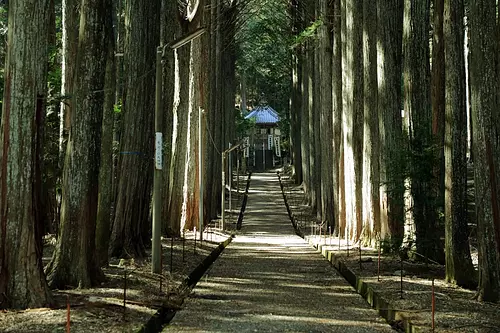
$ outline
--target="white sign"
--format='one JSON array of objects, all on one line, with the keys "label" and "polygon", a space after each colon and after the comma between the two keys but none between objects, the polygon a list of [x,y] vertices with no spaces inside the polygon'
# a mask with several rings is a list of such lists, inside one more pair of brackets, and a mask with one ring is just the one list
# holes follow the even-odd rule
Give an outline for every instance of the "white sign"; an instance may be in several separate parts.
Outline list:
[{"label": "white sign", "polygon": [[268,150],[271,150],[273,145],[273,135],[269,134],[268,137]]},{"label": "white sign", "polygon": [[281,137],[277,136],[275,137],[274,138],[274,143],[276,156],[281,157],[281,151],[280,142],[280,138]]},{"label": "white sign", "polygon": [[155,168],[158,170],[162,170],[163,161],[162,154],[162,133],[160,132],[156,132],[155,139]]},{"label": "white sign", "polygon": [[245,158],[249,157],[249,137],[245,137],[244,140],[244,156]]}]

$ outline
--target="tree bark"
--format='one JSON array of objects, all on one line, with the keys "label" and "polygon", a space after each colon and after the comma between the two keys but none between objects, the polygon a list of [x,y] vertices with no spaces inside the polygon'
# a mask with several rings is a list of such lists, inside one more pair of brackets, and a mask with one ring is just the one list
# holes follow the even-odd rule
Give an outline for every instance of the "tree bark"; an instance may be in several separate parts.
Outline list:
[{"label": "tree bark", "polygon": [[411,192],[413,200],[413,214],[416,230],[416,244],[417,252],[425,257],[442,262],[443,258],[442,245],[440,239],[441,233],[437,223],[436,204],[436,196],[432,187],[432,173],[434,166],[434,154],[429,153],[432,143],[432,110],[430,86],[429,47],[429,36],[430,0],[405,0],[404,35],[404,66],[405,114],[409,119],[410,126],[409,131],[411,155],[410,167],[411,171]]},{"label": "tree bark", "polygon": [[301,153],[302,159],[303,181],[303,186],[305,198],[305,204],[310,203],[309,196],[311,179],[310,150],[309,124],[310,120],[309,115],[309,74],[310,64],[307,60],[307,51],[304,46],[302,46],[300,55],[302,64],[301,69],[302,73],[301,78],[301,106],[301,114],[302,120],[300,128],[301,136]]},{"label": "tree bark", "polygon": [[110,256],[130,256],[141,257],[145,255],[144,239],[148,239],[147,233],[150,209],[153,166],[152,160],[153,152],[153,121],[152,110],[154,110],[155,78],[154,72],[156,56],[156,48],[159,43],[159,14],[160,4],[158,0],[144,2],[139,0],[128,0],[125,4],[125,20],[126,24],[124,70],[126,74],[122,121],[122,130],[120,146],[120,159],[117,173],[118,181],[116,204],[116,210],[110,242]]},{"label": "tree bark", "polygon": [[362,163],[363,117],[363,52],[362,41],[363,27],[362,23],[363,5],[362,1],[358,0],[346,0],[344,9],[346,22],[345,26],[345,51],[342,56],[343,62],[343,92],[344,96],[343,115],[344,147],[345,194],[346,206],[346,220],[348,231],[348,235],[351,239],[358,240],[361,234],[362,204]]},{"label": "tree bark", "polygon": [[381,185],[380,189],[381,211],[381,238],[393,238],[395,247],[400,245],[403,237],[403,208],[404,180],[402,175],[401,164],[398,158],[398,152],[401,148],[402,136],[401,102],[402,46],[403,14],[403,2],[399,0],[379,0],[378,5],[378,41],[379,46],[378,51],[378,73],[379,119],[380,141],[380,167]]},{"label": "tree bark", "polygon": [[[163,56],[163,95],[163,122],[162,126],[164,139],[163,152],[163,156],[164,160],[162,176],[162,232],[165,234],[170,234],[173,227],[169,218],[169,202],[170,194],[169,190],[170,176],[170,167],[172,154],[173,121],[174,115],[174,111],[178,106],[178,97],[175,93],[175,71],[176,67],[174,53],[173,51],[167,48]],[[177,14],[177,2],[169,0],[162,0],[161,19],[161,31],[160,44],[163,46],[175,39],[176,35],[180,35],[180,26],[175,18]]]},{"label": "tree bark", "polygon": [[105,21],[111,3],[104,0],[85,1],[81,9],[79,43],[76,62],[73,103],[74,107],[71,117],[71,122],[63,175],[60,235],[52,259],[47,268],[47,277],[51,287],[63,289],[69,286],[86,288],[97,284],[102,276],[96,259],[95,240],[99,171],[103,105],[106,62]]},{"label": "tree bark", "polygon": [[169,177],[170,181],[168,193],[170,194],[169,211],[169,218],[171,227],[168,234],[173,237],[180,237],[181,229],[182,208],[183,200],[183,190],[186,166],[187,149],[186,145],[188,134],[189,104],[189,72],[190,50],[189,45],[186,45],[177,50],[177,59],[178,69],[176,70],[177,76],[175,82],[179,97],[179,101],[177,106],[174,110],[174,134],[172,140],[172,155],[171,164],[169,169],[170,175]]},{"label": "tree bark", "polygon": [[328,0],[321,0],[319,3],[319,12],[324,24],[318,30],[320,43],[319,48],[319,71],[320,99],[321,103],[319,107],[321,111],[320,118],[321,137],[320,141],[321,165],[320,169],[321,179],[321,213],[322,219],[332,230],[334,226],[333,185],[333,174],[332,170],[333,158],[333,127],[332,74],[332,35],[329,33],[332,28],[332,20],[331,10]]},{"label": "tree bark", "polygon": [[433,176],[434,177],[432,190],[436,192],[438,202],[444,202],[444,134],[445,112],[445,69],[444,46],[445,42],[443,36],[443,24],[444,0],[434,0],[433,19],[433,34],[432,55],[431,92],[432,114],[432,132],[434,143],[437,146],[435,155],[436,161],[434,165]]},{"label": "tree bark", "polygon": [[479,258],[479,291],[478,298],[482,301],[498,302],[500,297],[500,196],[498,189],[500,188],[499,175],[500,165],[499,161],[500,145],[498,139],[500,135],[500,122],[498,110],[498,73],[496,73],[496,62],[498,54],[498,46],[496,22],[496,0],[477,0],[470,3],[471,62],[471,77],[473,130],[475,198],[476,215],[478,226]]},{"label": "tree bark", "polygon": [[333,199],[335,226],[337,230],[336,234],[340,236],[341,232],[341,225],[345,225],[345,221],[341,222],[341,206],[343,201],[339,199],[343,196],[340,191],[343,181],[341,178],[341,170],[343,170],[343,162],[341,162],[342,146],[342,69],[342,35],[341,0],[334,0],[333,7],[333,43],[332,82],[333,116],[333,178],[332,182],[333,186]]},{"label": "tree bark", "polygon": [[181,221],[181,230],[192,230],[198,226],[199,212],[199,180],[198,167],[199,163],[198,148],[199,142],[198,138],[199,124],[199,96],[196,84],[199,77],[200,69],[201,44],[199,39],[191,42],[190,53],[189,76],[189,90],[187,134],[185,143],[186,145],[186,162],[184,178],[183,197]]},{"label": "tree bark", "polygon": [[[303,181],[302,157],[301,150],[301,132],[300,128],[301,124],[301,110],[302,106],[301,99],[301,69],[300,50],[299,48],[295,48],[292,53],[292,75],[291,79],[292,87],[290,102],[290,137],[292,149],[292,153],[293,173],[295,177],[295,183],[300,185]],[[301,21],[300,14],[299,0],[292,0],[290,3],[290,13],[292,17],[292,36],[296,37],[300,32]]]},{"label": "tree bark", "polygon": [[41,193],[39,167],[41,157],[38,150],[42,144],[41,132],[44,124],[48,53],[47,49],[49,17],[49,0],[20,0],[10,3],[8,15],[8,40],[5,66],[4,87],[0,136],[0,308],[32,308],[46,306],[51,302],[51,296],[45,280],[42,263],[42,242],[41,207],[37,206]]},{"label": "tree bark", "polygon": [[115,114],[114,109],[116,94],[116,85],[115,36],[113,26],[112,17],[115,13],[111,6],[108,11],[105,23],[105,41],[107,49],[106,60],[106,66],[104,92],[104,102],[101,141],[101,151],[99,175],[99,184],[98,207],[96,226],[96,247],[98,263],[101,267],[108,264],[108,247],[111,228],[112,211],[113,203],[113,176],[114,172],[113,157],[113,131]]},{"label": "tree bark", "polygon": [[308,123],[309,163],[309,202],[313,212],[313,214],[317,214],[318,205],[317,204],[317,190],[319,186],[319,176],[317,173],[316,149],[320,149],[316,144],[316,135],[319,135],[318,127],[315,126],[316,122],[316,119],[314,103],[315,94],[314,87],[314,70],[315,72],[314,45],[310,41],[306,52],[306,60],[309,64],[306,76],[308,93],[307,97]]},{"label": "tree bark", "polygon": [[68,136],[70,124],[72,106],[71,99],[74,77],[76,69],[74,59],[76,59],[78,46],[79,23],[81,0],[62,0],[62,78],[61,95],[65,98],[61,104],[60,113],[60,129],[59,146],[61,170],[64,162],[65,149],[67,145]]},{"label": "tree bark", "polygon": [[377,47],[376,43],[377,29],[377,16],[372,14],[377,11],[377,1],[363,1],[363,44],[364,78],[364,106],[363,179],[363,242],[368,245],[376,246],[376,236],[380,234],[380,209],[379,186],[380,181],[379,168],[379,137],[377,81]]},{"label": "tree bark", "polygon": [[446,280],[451,283],[470,288],[476,285],[475,273],[471,258],[469,244],[469,235],[467,207],[467,164],[466,160],[467,140],[467,124],[465,96],[465,70],[464,47],[464,28],[463,24],[464,12],[463,0],[446,0],[444,12],[444,29],[446,76],[446,113],[444,154],[445,158],[445,242]]}]

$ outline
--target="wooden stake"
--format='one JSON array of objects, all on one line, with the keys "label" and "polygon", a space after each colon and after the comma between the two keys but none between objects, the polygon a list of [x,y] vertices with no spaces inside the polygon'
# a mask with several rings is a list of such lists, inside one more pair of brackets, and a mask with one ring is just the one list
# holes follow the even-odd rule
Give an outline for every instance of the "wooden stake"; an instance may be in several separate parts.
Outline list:
[{"label": "wooden stake", "polygon": [[66,326],[66,333],[70,333],[70,328],[71,324],[70,319],[70,308],[69,295],[67,295],[67,316],[66,321],[67,319]]},{"label": "wooden stake", "polygon": [[127,282],[127,270],[125,266],[124,268],[124,285],[123,302],[123,318],[125,321],[126,307],[126,300]]},{"label": "wooden stake", "polygon": [[433,333],[435,329],[435,292],[434,283],[434,279],[432,279],[432,329]]},{"label": "wooden stake", "polygon": [[380,281],[380,271],[381,255],[381,240],[379,240],[378,253],[378,281]]}]

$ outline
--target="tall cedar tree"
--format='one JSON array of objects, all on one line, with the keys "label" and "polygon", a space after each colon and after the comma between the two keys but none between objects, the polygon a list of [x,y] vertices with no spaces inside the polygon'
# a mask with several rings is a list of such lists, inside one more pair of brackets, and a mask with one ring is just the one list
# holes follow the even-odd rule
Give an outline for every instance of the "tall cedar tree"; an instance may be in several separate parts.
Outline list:
[{"label": "tall cedar tree", "polygon": [[403,12],[403,2],[399,0],[379,0],[378,5],[378,28],[377,32],[379,49],[378,54],[378,88],[378,100],[380,139],[380,160],[381,192],[380,196],[381,204],[381,238],[392,237],[396,245],[401,242],[403,235],[403,181],[401,164],[398,160],[398,152],[401,148],[402,136],[401,99],[402,50]]},{"label": "tall cedar tree", "polygon": [[[292,154],[293,172],[295,176],[295,181],[297,185],[301,184],[303,180],[301,145],[300,127],[301,125],[301,109],[302,105],[301,100],[301,89],[300,85],[301,79],[301,71],[300,48],[296,47],[292,53],[292,75],[291,80],[292,88],[290,100],[290,141],[292,148]],[[300,23],[299,0],[291,0],[289,8],[293,23],[291,29],[292,36],[297,37],[300,32]]]},{"label": "tall cedar tree", "polygon": [[342,182],[341,179],[341,170],[343,170],[343,163],[341,159],[342,149],[342,132],[341,128],[342,124],[342,50],[341,25],[342,27],[340,0],[334,0],[333,5],[333,35],[332,88],[333,110],[333,182],[333,199],[335,226],[337,230],[337,234],[341,236],[341,225],[345,225],[341,220],[341,193],[340,191]]},{"label": "tall cedar tree", "polygon": [[445,106],[445,67],[443,26],[444,12],[444,0],[434,0],[433,15],[433,34],[432,53],[431,92],[432,114],[432,130],[433,140],[436,147],[435,152],[435,160],[433,172],[433,184],[432,191],[436,192],[438,205],[444,201],[444,128]]},{"label": "tall cedar tree", "polygon": [[345,0],[343,8],[346,22],[343,26],[345,38],[345,47],[342,54],[343,76],[343,92],[344,96],[343,111],[344,155],[345,186],[346,216],[348,237],[357,240],[361,234],[362,200],[362,157],[363,135],[363,115],[364,111],[363,92],[364,87],[363,80],[363,48],[362,44],[363,32],[363,2],[359,0]]},{"label": "tall cedar tree", "polygon": [[429,153],[432,142],[432,108],[431,104],[429,50],[428,32],[430,15],[430,0],[405,0],[404,32],[404,83],[405,101],[404,106],[405,116],[409,117],[410,126],[409,131],[411,155],[411,192],[413,200],[413,214],[416,230],[416,242],[417,252],[426,257],[441,261],[443,256],[437,219],[434,190],[431,185],[434,155]]},{"label": "tall cedar tree", "polygon": [[108,248],[112,215],[113,189],[113,176],[114,172],[113,157],[113,146],[114,108],[116,96],[116,76],[115,37],[112,22],[112,15],[116,15],[113,10],[106,18],[106,24],[105,31],[107,51],[106,55],[105,90],[103,113],[101,141],[101,151],[99,177],[98,211],[96,225],[96,246],[99,265],[103,266],[108,263]]},{"label": "tall cedar tree", "polygon": [[377,16],[372,14],[376,12],[377,6],[377,1],[363,1],[363,44],[364,78],[364,110],[363,171],[363,228],[364,232],[362,236],[365,244],[371,245],[375,245],[376,237],[380,232],[380,212],[379,185],[380,181],[379,168],[379,137],[377,80],[377,51],[376,47],[377,25]]},{"label": "tall cedar tree", "polygon": [[41,192],[41,173],[40,166],[42,138],[41,134],[44,123],[48,53],[49,0],[19,0],[9,3],[8,20],[8,38],[5,68],[5,78],[0,137],[0,308],[33,308],[47,306],[52,300],[46,283],[42,265],[42,240],[41,209],[38,205]]},{"label": "tall cedar tree", "polygon": [[176,74],[175,83],[179,101],[177,107],[173,108],[174,113],[173,130],[172,144],[171,163],[168,172],[170,172],[169,180],[170,180],[168,192],[170,196],[169,201],[169,209],[170,231],[172,236],[179,237],[181,230],[182,206],[184,197],[183,192],[186,166],[187,148],[186,144],[188,136],[189,102],[189,80],[190,70],[189,66],[190,60],[190,43],[177,49]]},{"label": "tall cedar tree", "polygon": [[63,167],[67,144],[71,117],[71,111],[73,107],[73,101],[71,98],[75,74],[76,66],[75,60],[77,56],[78,44],[79,27],[81,0],[62,0],[62,71],[61,94],[66,98],[61,104],[59,119],[60,117],[59,147],[61,168]]},{"label": "tall cedar tree", "polygon": [[330,33],[332,25],[331,18],[332,20],[330,0],[321,0],[319,3],[319,11],[320,15],[323,19],[323,24],[319,29],[319,34],[320,42],[319,49],[319,72],[320,98],[321,102],[320,107],[321,113],[320,117],[321,131],[320,149],[321,157],[321,166],[320,170],[321,176],[321,211],[322,221],[325,221],[333,231],[334,223],[333,190],[333,177],[332,168],[333,158],[332,154],[333,134],[332,129],[333,125],[332,102],[332,36]]},{"label": "tall cedar tree", "polygon": [[[162,176],[163,176],[162,185],[162,230],[164,234],[171,235],[172,231],[171,220],[168,218],[169,214],[169,209],[168,205],[170,196],[168,190],[168,185],[170,181],[170,172],[169,172],[172,150],[173,120],[174,110],[177,106],[174,90],[175,85],[171,83],[175,81],[175,61],[174,52],[168,51],[163,56],[163,90],[162,94],[163,104],[163,124],[162,124],[164,140],[163,152],[164,162]],[[177,2],[169,0],[161,0],[162,9],[161,10],[161,34],[160,41],[162,45],[169,43],[174,40],[180,29],[176,19],[177,11]]]},{"label": "tall cedar tree", "polygon": [[476,215],[478,227],[479,255],[479,300],[494,302],[498,302],[500,298],[500,169],[500,118],[498,106],[498,99],[499,77],[496,71],[496,63],[498,55],[498,44],[496,20],[497,5],[495,0],[475,0],[470,3],[471,81],[471,97],[473,124],[473,130],[475,201]]},{"label": "tall cedar tree", "polygon": [[153,166],[152,158],[154,142],[152,109],[154,111],[155,76],[154,72],[156,56],[156,49],[159,44],[160,22],[160,0],[143,1],[139,0],[126,0],[125,5],[125,28],[124,55],[125,89],[123,102],[119,165],[117,170],[118,184],[115,205],[116,209],[110,242],[110,256],[132,256],[141,257],[145,255],[145,242],[149,241],[148,231],[149,225],[148,220],[150,209]]},{"label": "tall cedar tree", "polygon": [[444,32],[446,75],[446,104],[445,143],[444,147],[445,163],[445,211],[446,281],[465,287],[474,287],[476,283],[476,277],[470,254],[467,206],[467,171],[466,152],[467,124],[465,98],[465,88],[464,29],[463,23],[464,13],[463,0],[446,0],[444,12]]},{"label": "tall cedar tree", "polygon": [[73,109],[64,166],[61,211],[61,222],[58,240],[52,259],[47,268],[47,277],[51,287],[63,289],[70,286],[86,288],[95,285],[103,277],[96,260],[95,235],[97,211],[98,184],[101,131],[104,96],[103,90],[105,81],[106,57],[106,19],[110,14],[111,0],[83,0],[80,12],[80,23],[79,44],[77,53],[73,91]]}]

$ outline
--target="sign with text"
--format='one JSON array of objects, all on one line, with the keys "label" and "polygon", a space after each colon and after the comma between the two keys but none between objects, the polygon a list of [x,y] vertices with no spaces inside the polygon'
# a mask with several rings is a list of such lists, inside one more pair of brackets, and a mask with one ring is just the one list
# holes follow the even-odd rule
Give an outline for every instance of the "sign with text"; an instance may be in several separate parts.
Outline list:
[{"label": "sign with text", "polygon": [[250,157],[249,156],[249,145],[250,145],[249,141],[249,137],[245,137],[244,140],[244,151],[243,149],[244,154],[244,158]]},{"label": "sign with text", "polygon": [[163,159],[162,156],[162,133],[160,132],[156,132],[155,135],[155,168],[158,170],[162,170]]},{"label": "sign with text", "polygon": [[274,138],[274,143],[276,156],[281,157],[281,151],[280,142],[280,138],[281,137],[277,136],[275,137]]},{"label": "sign with text", "polygon": [[273,136],[274,135],[270,134],[268,136],[268,150],[271,150],[273,145]]}]

